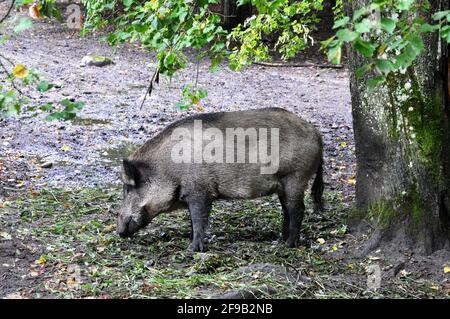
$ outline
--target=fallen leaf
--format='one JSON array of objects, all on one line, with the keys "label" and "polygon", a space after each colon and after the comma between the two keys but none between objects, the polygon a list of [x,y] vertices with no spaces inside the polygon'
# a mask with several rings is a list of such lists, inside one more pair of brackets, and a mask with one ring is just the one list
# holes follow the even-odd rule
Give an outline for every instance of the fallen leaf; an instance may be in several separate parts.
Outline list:
[{"label": "fallen leaf", "polygon": [[323,245],[326,241],[322,238],[318,238],[317,241],[319,244]]},{"label": "fallen leaf", "polygon": [[65,152],[69,151],[70,149],[70,147],[68,145],[64,144],[61,148],[62,151]]},{"label": "fallen leaf", "polygon": [[338,249],[337,245],[333,245],[332,248],[333,251],[337,251]]},{"label": "fallen leaf", "polygon": [[10,234],[6,232],[0,232],[0,237],[1,237],[6,240],[11,240],[12,238]]},{"label": "fallen leaf", "polygon": [[41,12],[42,5],[35,3],[29,7],[29,16],[34,19],[38,19],[42,17]]},{"label": "fallen leaf", "polygon": [[436,291],[440,290],[440,287],[436,285],[433,285],[429,288],[433,290],[438,290]]},{"label": "fallen leaf", "polygon": [[349,185],[355,185],[356,183],[356,178],[352,177],[348,179],[347,182]]},{"label": "fallen leaf", "polygon": [[68,287],[73,288],[71,289],[75,289],[79,288],[79,284],[76,279],[77,278],[71,277],[67,280],[67,283]]},{"label": "fallen leaf", "polygon": [[74,205],[69,203],[64,203],[64,205],[63,205],[65,209],[70,209],[74,207]]},{"label": "fallen leaf", "polygon": [[11,293],[5,296],[4,299],[27,299],[27,298],[22,296],[20,292],[13,292],[15,293]]},{"label": "fallen leaf", "polygon": [[100,247],[97,247],[97,251],[100,252],[100,253],[105,251],[106,247],[102,246],[98,246]]},{"label": "fallen leaf", "polygon": [[108,225],[105,229],[106,232],[111,232],[115,229],[116,225],[115,224],[112,224]]},{"label": "fallen leaf", "polygon": [[400,277],[406,277],[412,274],[410,273],[412,272],[408,272],[404,269],[402,269],[399,274],[400,274]]},{"label": "fallen leaf", "polygon": [[40,272],[35,270],[31,270],[29,273],[31,277],[37,277],[41,274]]},{"label": "fallen leaf", "polygon": [[450,273],[450,267],[446,265],[445,265],[444,269],[444,273]]},{"label": "fallen leaf", "polygon": [[42,256],[37,260],[36,259],[35,263],[41,265],[41,266],[45,266],[45,265],[47,261],[46,256]]}]

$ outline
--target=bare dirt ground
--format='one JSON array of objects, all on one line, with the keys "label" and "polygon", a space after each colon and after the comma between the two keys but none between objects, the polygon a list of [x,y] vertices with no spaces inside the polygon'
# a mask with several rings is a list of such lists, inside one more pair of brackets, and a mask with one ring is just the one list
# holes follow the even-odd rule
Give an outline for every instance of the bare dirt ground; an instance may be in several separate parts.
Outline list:
[{"label": "bare dirt ground", "polygon": [[[46,93],[28,92],[41,103],[69,98],[87,103],[73,122],[45,122],[42,116],[0,119],[0,297],[95,297],[99,298],[134,297],[237,297],[241,296],[308,298],[341,297],[446,297],[449,291],[449,279],[443,270],[448,260],[446,254],[439,253],[426,259],[405,254],[402,260],[390,260],[380,251],[356,260],[353,253],[368,237],[348,235],[345,218],[353,204],[355,163],[348,76],[346,70],[252,66],[240,72],[231,72],[225,65],[216,73],[209,73],[207,60],[200,63],[199,86],[208,91],[208,97],[200,102],[202,107],[182,112],[173,105],[180,100],[180,88],[183,83],[194,81],[197,67],[193,64],[171,81],[163,78],[141,110],[140,103],[154,67],[152,57],[136,46],[126,45],[113,49],[92,35],[80,38],[62,25],[46,21],[39,23],[30,31],[17,35],[0,48],[1,53],[17,62],[38,69],[46,79],[59,85]],[[189,232],[187,214],[179,213],[162,217],[145,231],[130,240],[120,240],[114,233],[114,208],[119,200],[119,180],[120,160],[171,122],[196,112],[230,111],[277,106],[292,111],[315,125],[323,134],[325,145],[326,210],[319,216],[307,215],[305,222],[301,247],[291,250],[278,243],[280,224],[279,205],[272,197],[250,202],[228,202],[215,204],[211,224],[209,252],[202,254],[188,252]],[[111,56],[115,63],[105,67],[80,67],[80,61],[87,53]],[[383,280],[380,290],[370,291],[367,287],[368,265],[380,267]],[[53,163],[51,168],[40,167],[45,162]]]}]

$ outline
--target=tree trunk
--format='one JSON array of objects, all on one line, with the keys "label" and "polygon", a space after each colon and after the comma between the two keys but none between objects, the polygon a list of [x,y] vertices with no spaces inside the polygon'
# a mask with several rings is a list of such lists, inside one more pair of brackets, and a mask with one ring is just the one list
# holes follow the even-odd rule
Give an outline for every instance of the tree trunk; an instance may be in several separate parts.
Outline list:
[{"label": "tree trunk", "polygon": [[[357,159],[357,181],[356,194],[358,219],[370,220],[375,226],[375,231],[365,252],[381,247],[398,250],[409,249],[425,254],[441,249],[449,249],[450,229],[450,136],[449,131],[450,115],[447,94],[448,47],[442,43],[437,35],[432,35],[424,39],[426,50],[419,59],[404,75],[398,74],[389,77],[387,83],[370,94],[367,90],[366,79],[355,78],[355,70],[366,63],[349,47],[349,60],[351,71],[351,82],[352,107]],[[365,0],[353,0],[347,3],[347,10],[353,11],[372,1]],[[448,7],[448,1],[442,1],[430,1],[432,8],[431,13]]]},{"label": "tree trunk", "polygon": [[224,29],[231,30],[240,24],[243,24],[247,18],[253,15],[252,7],[251,3],[240,5],[238,6],[236,0],[222,0],[222,5],[223,23]]}]

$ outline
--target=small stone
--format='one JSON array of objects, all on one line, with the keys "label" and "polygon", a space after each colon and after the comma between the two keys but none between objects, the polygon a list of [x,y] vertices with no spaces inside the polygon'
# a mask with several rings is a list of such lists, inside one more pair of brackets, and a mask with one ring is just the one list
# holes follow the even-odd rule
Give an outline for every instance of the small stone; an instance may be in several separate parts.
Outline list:
[{"label": "small stone", "polygon": [[49,161],[47,162],[45,162],[39,166],[42,168],[51,168],[53,166],[53,162]]},{"label": "small stone", "polygon": [[154,266],[155,265],[155,261],[152,259],[145,261],[144,263],[147,268],[150,268]]},{"label": "small stone", "polygon": [[84,67],[85,66],[93,66],[102,67],[108,65],[113,64],[113,62],[111,58],[105,56],[95,55],[86,55],[86,56],[82,58],[80,66]]}]

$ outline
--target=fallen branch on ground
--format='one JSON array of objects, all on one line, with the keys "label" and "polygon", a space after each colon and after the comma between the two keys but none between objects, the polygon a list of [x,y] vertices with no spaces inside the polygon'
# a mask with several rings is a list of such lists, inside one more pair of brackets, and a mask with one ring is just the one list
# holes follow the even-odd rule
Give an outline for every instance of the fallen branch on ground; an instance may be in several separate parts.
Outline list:
[{"label": "fallen branch on ground", "polygon": [[262,62],[253,62],[254,64],[263,66],[274,67],[310,67],[323,68],[338,69],[342,69],[345,67],[342,65],[325,64],[309,63],[282,63]]}]

